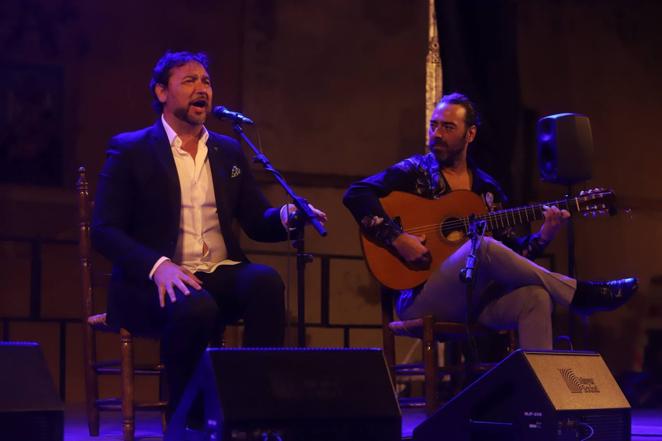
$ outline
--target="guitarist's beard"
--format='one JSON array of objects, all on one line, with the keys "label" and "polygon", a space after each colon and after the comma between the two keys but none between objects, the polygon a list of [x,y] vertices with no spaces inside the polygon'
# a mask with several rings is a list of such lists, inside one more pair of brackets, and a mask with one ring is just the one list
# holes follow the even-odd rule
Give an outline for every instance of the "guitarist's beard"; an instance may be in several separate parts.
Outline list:
[{"label": "guitarist's beard", "polygon": [[464,156],[463,154],[465,147],[464,145],[452,146],[440,140],[433,140],[430,142],[429,149],[434,155],[440,167],[443,168],[454,166],[461,162]]}]

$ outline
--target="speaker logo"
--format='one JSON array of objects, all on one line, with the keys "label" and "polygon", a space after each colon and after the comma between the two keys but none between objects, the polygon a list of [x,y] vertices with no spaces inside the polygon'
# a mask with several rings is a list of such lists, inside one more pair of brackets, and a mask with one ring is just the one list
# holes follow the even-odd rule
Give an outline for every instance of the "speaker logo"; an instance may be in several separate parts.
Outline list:
[{"label": "speaker logo", "polygon": [[599,389],[592,378],[588,378],[580,377],[570,368],[559,368],[560,373],[566,384],[571,393],[600,393]]}]

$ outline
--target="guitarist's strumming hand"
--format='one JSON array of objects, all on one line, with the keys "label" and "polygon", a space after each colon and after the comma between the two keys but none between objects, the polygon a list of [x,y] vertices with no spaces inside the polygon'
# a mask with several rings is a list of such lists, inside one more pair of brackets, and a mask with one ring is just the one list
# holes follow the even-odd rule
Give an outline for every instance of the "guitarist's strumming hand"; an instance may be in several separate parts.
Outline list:
[{"label": "guitarist's strumming hand", "polygon": [[400,256],[411,268],[424,270],[429,269],[431,262],[431,255],[429,250],[424,245],[426,239],[424,234],[420,236],[412,235],[408,233],[401,233],[392,243],[392,245]]},{"label": "guitarist's strumming hand", "polygon": [[563,225],[570,216],[569,211],[553,206],[545,206],[543,208],[544,222],[540,230],[540,236],[543,241],[548,242],[553,240],[561,226]]}]

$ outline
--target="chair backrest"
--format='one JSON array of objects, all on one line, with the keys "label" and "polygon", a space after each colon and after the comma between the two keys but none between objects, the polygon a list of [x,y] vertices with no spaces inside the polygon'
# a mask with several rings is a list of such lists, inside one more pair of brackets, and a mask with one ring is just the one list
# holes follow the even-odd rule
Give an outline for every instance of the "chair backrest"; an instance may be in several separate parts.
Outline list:
[{"label": "chair backrest", "polygon": [[92,206],[89,195],[89,184],[86,173],[85,167],[81,166],[78,170],[78,178],[76,186],[78,197],[79,244],[79,260],[81,279],[81,287],[83,311],[83,323],[86,323],[88,318],[93,314],[93,292],[92,265],[91,256],[92,254],[90,232],[91,226],[91,214]]}]

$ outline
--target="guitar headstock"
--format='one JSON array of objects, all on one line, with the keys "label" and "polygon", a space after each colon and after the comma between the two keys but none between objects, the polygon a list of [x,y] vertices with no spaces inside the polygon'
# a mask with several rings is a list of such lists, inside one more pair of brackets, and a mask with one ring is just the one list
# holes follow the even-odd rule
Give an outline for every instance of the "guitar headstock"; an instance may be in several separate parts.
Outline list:
[{"label": "guitar headstock", "polygon": [[594,189],[584,190],[575,198],[577,206],[578,213],[585,217],[594,217],[607,215],[612,216],[618,212],[615,203],[615,195],[613,191],[605,188],[592,188]]}]

